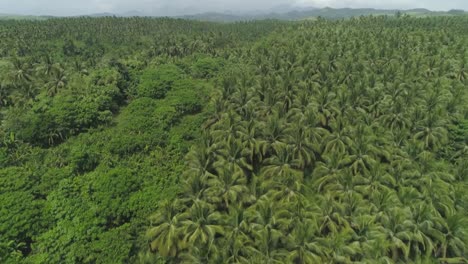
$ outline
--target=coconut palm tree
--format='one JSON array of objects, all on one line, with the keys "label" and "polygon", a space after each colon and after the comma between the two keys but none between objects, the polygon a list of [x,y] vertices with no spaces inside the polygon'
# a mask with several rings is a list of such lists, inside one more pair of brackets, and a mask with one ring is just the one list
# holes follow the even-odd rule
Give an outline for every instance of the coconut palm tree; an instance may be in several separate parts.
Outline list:
[{"label": "coconut palm tree", "polygon": [[325,255],[324,249],[326,245],[325,244],[323,239],[318,236],[318,226],[308,223],[298,223],[293,230],[289,235],[286,240],[286,247],[288,250],[287,258],[290,263],[318,263],[323,262],[323,258]]},{"label": "coconut palm tree", "polygon": [[206,195],[214,202],[220,202],[224,203],[224,208],[227,210],[232,203],[237,203],[241,202],[248,193],[248,189],[246,185],[246,181],[247,179],[241,170],[236,169],[233,164],[229,165],[226,164],[219,169],[216,177],[212,177],[209,179],[207,181],[208,188],[206,190]]},{"label": "coconut palm tree", "polygon": [[183,234],[181,227],[181,221],[183,221],[183,216],[181,213],[181,208],[177,204],[167,201],[161,205],[162,210],[156,214],[151,218],[152,226],[147,232],[146,235],[149,240],[149,246],[151,251],[156,252],[163,256],[175,257],[180,250],[184,248],[184,244],[182,242]]},{"label": "coconut palm tree", "polygon": [[414,138],[422,142],[425,148],[432,150],[437,149],[443,144],[447,141],[447,132],[440,120],[437,120],[436,115],[429,115],[427,119],[425,120],[423,125],[422,125],[417,128],[418,132],[414,136]]},{"label": "coconut palm tree", "polygon": [[[463,215],[455,213],[447,216],[443,226],[441,232],[444,237],[444,239],[440,241],[440,246],[437,250],[437,256],[441,258],[440,260],[443,261],[450,262],[449,256],[466,256],[467,232],[468,234],[467,225],[467,219]],[[454,258],[454,260],[460,260],[463,258]]]},{"label": "coconut palm tree", "polygon": [[52,76],[53,73],[57,70],[58,70],[59,65],[58,64],[54,62],[53,58],[49,55],[45,55],[43,58],[43,61],[37,66],[35,70],[39,75],[44,77],[45,78]]},{"label": "coconut palm tree", "polygon": [[214,239],[216,234],[222,234],[223,230],[221,226],[221,216],[219,212],[214,212],[213,206],[203,201],[196,201],[188,210],[180,215],[181,219],[180,223],[181,229],[184,235],[183,240],[183,244],[196,245],[201,248],[204,247],[210,247]]},{"label": "coconut palm tree", "polygon": [[226,241],[225,242],[229,249],[226,253],[226,261],[230,263],[247,263],[249,258],[256,253],[253,241],[250,235],[251,233],[251,229],[247,214],[248,212],[243,209],[239,207],[231,206],[229,209],[229,213],[224,224],[225,228],[224,236]]},{"label": "coconut palm tree", "polygon": [[11,80],[16,86],[20,86],[25,83],[29,83],[29,82],[33,81],[33,77],[32,70],[30,63],[26,61],[21,60],[17,58],[14,58],[12,62],[12,66],[13,66],[9,74],[9,76]]},{"label": "coconut palm tree", "polygon": [[62,89],[66,86],[68,82],[67,77],[64,70],[63,69],[60,69],[53,71],[52,79],[46,84],[47,88],[47,94],[50,96],[54,96]]}]

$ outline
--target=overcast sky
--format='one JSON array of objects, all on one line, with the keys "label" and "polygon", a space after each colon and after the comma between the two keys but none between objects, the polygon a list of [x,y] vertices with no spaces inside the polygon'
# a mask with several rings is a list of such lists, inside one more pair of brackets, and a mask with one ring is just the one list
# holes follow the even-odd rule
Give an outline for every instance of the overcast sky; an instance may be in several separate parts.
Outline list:
[{"label": "overcast sky", "polygon": [[404,9],[415,8],[424,8],[435,10],[463,9],[468,10],[468,0],[0,0],[0,13],[7,13],[41,15],[75,15],[107,12],[118,13],[122,13],[130,11],[137,11],[161,15],[169,15],[192,14],[200,12],[213,11],[233,11],[242,12],[256,10],[266,10],[280,6],[304,6],[323,7],[327,6],[334,7],[349,7],[396,8]]}]

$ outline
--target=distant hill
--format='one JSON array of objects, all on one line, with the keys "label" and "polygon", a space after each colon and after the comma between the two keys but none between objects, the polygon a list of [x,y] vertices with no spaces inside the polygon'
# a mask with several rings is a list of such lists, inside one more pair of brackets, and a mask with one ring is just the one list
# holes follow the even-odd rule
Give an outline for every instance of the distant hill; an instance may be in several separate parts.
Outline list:
[{"label": "distant hill", "polygon": [[375,15],[386,15],[393,16],[398,12],[412,16],[422,17],[429,16],[440,16],[467,15],[468,13],[462,10],[452,10],[447,12],[435,11],[419,8],[420,9],[401,10],[393,9],[395,10],[364,8],[359,9],[345,8],[340,8],[338,9],[326,7],[327,8],[300,10],[295,10],[283,13],[274,13],[250,15],[236,15],[221,13],[214,13],[214,12],[192,15],[181,16],[181,18],[208,21],[225,22],[229,22],[249,20],[269,19],[290,20],[296,20],[311,19],[319,17],[330,19],[338,19],[362,16]]},{"label": "distant hill", "polygon": [[[296,20],[313,19],[319,17],[330,19],[339,19],[362,16],[375,15],[387,15],[392,16],[399,12],[402,14],[419,17],[434,16],[451,16],[468,15],[468,11],[453,9],[449,11],[433,11],[422,8],[411,9],[407,10],[389,9],[384,9],[362,8],[357,9],[349,8],[315,8],[311,7],[297,8],[281,6],[265,10],[257,10],[246,13],[224,12],[209,12],[190,15],[174,16],[171,17],[195,20],[219,22],[230,22],[254,20],[272,19],[285,20]],[[109,13],[96,13],[83,16],[96,17],[107,17],[111,16],[124,17],[160,17],[160,15],[156,15],[139,11],[132,10],[121,14]],[[26,16],[7,14],[0,14],[0,19],[17,19],[40,20],[51,18],[51,16]]]},{"label": "distant hill", "polygon": [[98,13],[87,15],[85,16],[94,17],[107,17],[118,16],[122,16],[120,15],[116,15],[118,14],[103,12],[105,13]]},{"label": "distant hill", "polygon": [[53,16],[42,16],[24,15],[6,14],[4,14],[0,13],[0,20],[45,20],[50,18]]},{"label": "distant hill", "polygon": [[143,12],[135,10],[131,10],[133,11],[129,11],[122,14],[121,15],[125,17],[140,17],[149,16]]}]

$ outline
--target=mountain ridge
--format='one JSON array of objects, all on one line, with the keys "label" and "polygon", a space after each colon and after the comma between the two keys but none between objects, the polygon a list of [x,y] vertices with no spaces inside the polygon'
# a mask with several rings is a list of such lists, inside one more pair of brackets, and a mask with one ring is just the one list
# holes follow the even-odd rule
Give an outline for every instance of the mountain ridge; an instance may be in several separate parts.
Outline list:
[{"label": "mountain ridge", "polygon": [[[318,8],[310,6],[305,7],[283,6],[278,6],[263,10],[256,10],[248,12],[232,11],[225,11],[221,12],[211,11],[191,14],[177,15],[160,15],[150,12],[145,12],[137,10],[132,10],[121,13],[114,13],[108,12],[96,13],[73,16],[72,17],[166,17],[179,18],[192,20],[196,20],[218,22],[232,22],[254,20],[274,19],[283,20],[297,20],[310,19],[320,17],[331,19],[338,19],[347,18],[370,15],[394,15],[399,12],[403,14],[407,14],[413,16],[422,16],[467,15],[468,11],[454,9],[446,11],[434,11],[424,8],[402,9],[388,9],[366,8],[332,8],[330,7]],[[40,16],[26,15],[4,14],[0,14],[0,19],[42,19],[58,17],[64,16]]]}]

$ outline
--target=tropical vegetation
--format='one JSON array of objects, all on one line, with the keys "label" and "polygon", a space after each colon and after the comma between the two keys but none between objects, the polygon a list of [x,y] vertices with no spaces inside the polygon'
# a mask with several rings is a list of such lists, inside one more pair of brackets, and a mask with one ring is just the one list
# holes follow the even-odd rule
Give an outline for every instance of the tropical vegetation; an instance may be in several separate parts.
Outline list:
[{"label": "tropical vegetation", "polygon": [[0,263],[468,263],[468,18],[463,16],[425,18],[370,16],[345,20],[283,21],[270,20],[222,24],[163,18],[68,18],[39,21],[0,21],[0,243]]}]

